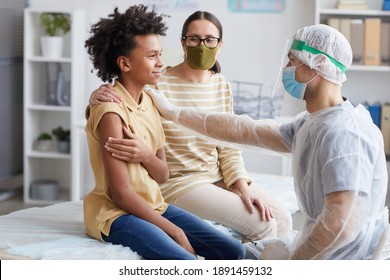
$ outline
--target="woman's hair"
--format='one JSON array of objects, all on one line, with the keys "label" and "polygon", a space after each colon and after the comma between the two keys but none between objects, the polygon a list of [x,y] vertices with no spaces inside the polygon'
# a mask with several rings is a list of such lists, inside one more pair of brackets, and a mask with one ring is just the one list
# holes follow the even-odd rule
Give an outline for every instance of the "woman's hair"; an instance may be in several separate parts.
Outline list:
[{"label": "woman's hair", "polygon": [[107,18],[101,18],[100,21],[92,25],[90,33],[93,35],[84,43],[94,67],[97,71],[97,76],[105,82],[108,81],[110,82],[120,74],[120,69],[117,64],[117,57],[130,55],[134,48],[137,47],[135,37],[138,35],[145,35],[154,34],[164,36],[167,29],[166,25],[163,19],[167,15],[157,15],[154,8],[149,12],[147,6],[141,4],[131,6],[123,13],[118,12],[118,8],[115,8],[113,13],[109,14]]},{"label": "woman's hair", "polygon": [[[196,11],[188,17],[184,23],[182,30],[181,37],[182,38],[187,35],[188,27],[193,21],[200,20],[204,19],[209,21],[215,25],[219,31],[219,37],[222,41],[223,34],[223,30],[221,22],[218,19],[215,15],[206,11]],[[212,67],[210,70],[216,73],[220,73],[221,71],[221,67],[217,60],[216,62]]]}]

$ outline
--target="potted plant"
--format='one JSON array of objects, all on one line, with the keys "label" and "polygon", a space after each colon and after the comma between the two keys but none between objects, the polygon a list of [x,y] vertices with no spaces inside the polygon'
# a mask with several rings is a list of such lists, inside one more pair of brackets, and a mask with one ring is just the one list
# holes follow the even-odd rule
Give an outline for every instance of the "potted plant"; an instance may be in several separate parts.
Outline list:
[{"label": "potted plant", "polygon": [[70,130],[64,129],[63,130],[62,126],[58,126],[58,127],[52,130],[52,133],[56,138],[58,142],[58,148],[59,152],[64,153],[69,153],[70,151]]},{"label": "potted plant", "polygon": [[52,137],[49,133],[45,132],[44,132],[40,134],[39,134],[37,138],[37,144],[36,148],[41,151],[45,151],[50,150],[50,149],[52,145]]},{"label": "potted plant", "polygon": [[71,26],[70,23],[70,15],[66,13],[55,13],[45,12],[40,14],[40,21],[42,26],[44,30],[45,36],[41,37],[42,54],[46,57],[57,58],[62,56],[63,50],[63,36],[70,31]]}]

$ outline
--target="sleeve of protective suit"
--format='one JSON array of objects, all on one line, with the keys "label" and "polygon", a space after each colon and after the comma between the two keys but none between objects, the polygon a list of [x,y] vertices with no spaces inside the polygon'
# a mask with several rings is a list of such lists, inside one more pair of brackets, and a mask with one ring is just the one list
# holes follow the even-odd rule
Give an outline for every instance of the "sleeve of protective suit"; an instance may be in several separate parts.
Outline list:
[{"label": "sleeve of protective suit", "polygon": [[[222,175],[226,188],[231,189],[234,184],[235,183],[240,180],[245,180],[249,185],[252,182],[249,177],[245,168],[244,162],[241,153],[241,149],[235,149],[227,147],[217,146],[219,166],[223,176]],[[233,96],[231,88],[230,83],[227,83],[228,86],[226,92],[230,98],[225,100],[229,100],[221,103],[225,105],[223,109],[226,113],[232,114],[234,113],[233,106]]]},{"label": "sleeve of protective suit", "polygon": [[[250,146],[251,148],[272,150],[276,152],[289,153],[290,151],[284,142],[279,130],[279,126],[277,122],[271,119],[255,120],[245,115],[239,115],[224,113],[213,113],[201,112],[191,109],[179,108],[170,103],[162,93],[147,87],[146,90],[153,100],[155,105],[164,119],[170,120],[210,139],[217,139],[216,144],[236,148],[244,148]],[[234,143],[235,145],[228,144]]]},{"label": "sleeve of protective suit", "polygon": [[361,229],[362,224],[366,219],[366,213],[364,205],[369,202],[363,196],[359,196],[357,191],[342,191],[332,193],[326,196],[323,210],[321,214],[314,223],[309,232],[303,232],[296,248],[291,248],[290,259],[326,259],[332,254],[342,247],[355,240]]}]

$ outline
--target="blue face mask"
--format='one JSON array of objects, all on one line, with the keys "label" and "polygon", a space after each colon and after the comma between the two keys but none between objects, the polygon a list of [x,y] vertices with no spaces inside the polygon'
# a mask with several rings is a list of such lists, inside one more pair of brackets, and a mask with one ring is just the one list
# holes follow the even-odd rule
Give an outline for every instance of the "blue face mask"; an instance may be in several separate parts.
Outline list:
[{"label": "blue face mask", "polygon": [[291,66],[283,68],[282,80],[285,90],[292,96],[300,100],[303,100],[307,84],[314,80],[318,75],[317,73],[310,81],[309,81],[305,83],[300,83],[295,80],[295,72],[296,68],[302,65],[303,65],[303,63],[296,66]]},{"label": "blue face mask", "polygon": [[300,100],[303,100],[304,95],[306,88],[306,83],[300,83],[295,80],[295,71],[297,66],[290,66],[283,68],[282,80],[283,84],[283,85],[286,91],[292,96]]}]

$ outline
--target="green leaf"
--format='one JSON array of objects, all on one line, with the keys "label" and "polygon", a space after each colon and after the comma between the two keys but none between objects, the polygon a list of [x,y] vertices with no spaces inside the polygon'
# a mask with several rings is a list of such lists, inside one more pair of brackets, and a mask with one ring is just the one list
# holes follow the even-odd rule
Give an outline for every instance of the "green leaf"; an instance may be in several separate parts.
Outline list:
[{"label": "green leaf", "polygon": [[65,34],[70,31],[70,23],[71,19],[69,14],[65,13],[41,13],[40,17],[41,23],[43,27],[46,34],[50,36],[60,36]]}]

